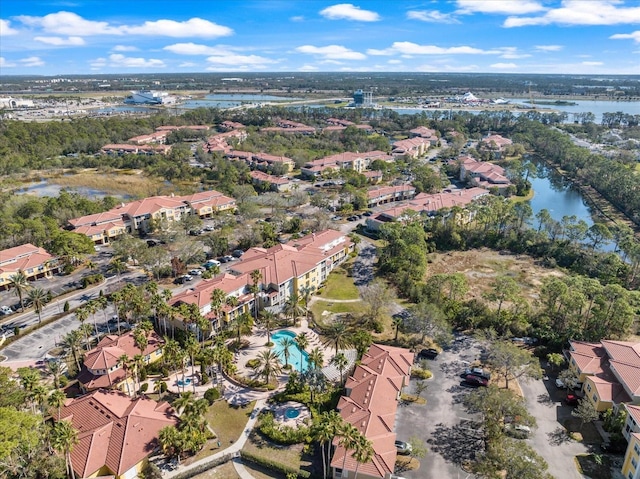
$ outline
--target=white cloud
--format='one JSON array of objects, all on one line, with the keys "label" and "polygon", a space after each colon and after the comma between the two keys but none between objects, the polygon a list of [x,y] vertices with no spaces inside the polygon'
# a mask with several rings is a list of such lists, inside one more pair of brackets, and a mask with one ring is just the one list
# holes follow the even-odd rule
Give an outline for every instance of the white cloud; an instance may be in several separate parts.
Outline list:
[{"label": "white cloud", "polygon": [[529,0],[510,1],[498,0],[457,0],[458,11],[455,13],[464,14],[479,13],[496,14],[519,15],[544,11],[545,7],[540,2]]},{"label": "white cloud", "polygon": [[631,39],[636,43],[640,43],[640,30],[638,30],[628,34],[615,34],[609,37],[611,39]]},{"label": "white cloud", "polygon": [[7,20],[0,19],[0,36],[6,36],[18,34],[18,30],[11,28],[10,24],[11,23]]},{"label": "white cloud", "polygon": [[29,57],[19,60],[19,62],[23,65],[21,66],[30,67],[37,67],[44,66],[45,62],[40,58],[36,56],[31,56],[33,57]]},{"label": "white cloud", "polygon": [[290,18],[291,21],[296,22],[301,22],[305,20],[304,16],[294,16]]},{"label": "white cloud", "polygon": [[554,52],[559,51],[563,49],[563,45],[537,45],[533,48],[537,51],[544,52]]},{"label": "white cloud", "polygon": [[306,64],[297,69],[299,70],[297,71],[307,72],[311,72],[318,71],[319,69],[319,68],[313,65]]},{"label": "white cloud", "polygon": [[181,37],[216,37],[232,35],[234,30],[200,18],[194,18],[181,22],[163,19],[156,21],[148,21],[140,25],[112,25],[107,22],[88,20],[72,12],[59,11],[42,17],[30,16],[20,16],[16,18],[27,26],[42,28],[46,32],[62,35],[91,36],[98,35],[135,35]]},{"label": "white cloud", "polygon": [[484,50],[468,46],[445,47],[441,47],[433,45],[421,45],[410,42],[394,42],[391,47],[383,50],[373,49],[366,50],[369,55],[392,55],[396,54],[405,55],[438,55],[461,54],[499,54],[503,52],[501,49],[489,50]]},{"label": "white cloud", "polygon": [[474,64],[461,66],[459,65],[448,65],[450,64],[440,65],[436,66],[428,64],[424,64],[416,67],[414,70],[418,72],[440,72],[444,71],[449,72],[474,72],[479,70],[478,66]]},{"label": "white cloud", "polygon": [[4,57],[0,57],[0,67],[14,67],[17,65],[14,63],[8,62]]},{"label": "white cloud", "polygon": [[501,49],[504,53],[499,57],[506,59],[519,59],[531,57],[531,54],[519,53],[516,47],[502,47]]},{"label": "white cloud", "polygon": [[268,58],[255,55],[247,55],[227,54],[225,55],[216,55],[206,58],[207,62],[217,65],[249,66],[263,66],[263,65],[275,63],[275,61]]},{"label": "white cloud", "polygon": [[511,63],[506,63],[498,62],[500,63],[495,63],[490,65],[490,67],[496,69],[509,70],[513,70],[518,68],[517,64]]},{"label": "white cloud", "polygon": [[112,51],[119,52],[127,52],[138,51],[138,48],[134,46],[118,45],[117,45],[112,48]]},{"label": "white cloud", "polygon": [[306,45],[295,48],[295,50],[301,53],[317,55],[325,58],[326,59],[349,60],[361,60],[366,59],[366,55],[349,49],[339,45],[330,45],[323,47],[318,47],[310,45]]},{"label": "white cloud", "polygon": [[198,65],[197,63],[191,62],[184,62],[180,64],[179,67],[183,68],[192,67],[197,67]]},{"label": "white cloud", "polygon": [[78,46],[85,45],[85,41],[82,37],[74,36],[70,36],[66,38],[60,37],[50,36],[46,37],[42,36],[38,36],[33,38],[36,41],[50,45],[57,46]]},{"label": "white cloud", "polygon": [[162,49],[181,55],[223,55],[228,53],[230,49],[225,49],[218,47],[214,47],[190,42],[188,43],[178,43],[166,46]]},{"label": "white cloud", "polygon": [[326,18],[334,20],[339,19],[343,19],[357,21],[372,22],[381,20],[379,14],[373,11],[363,10],[359,7],[355,6],[352,4],[336,4],[320,11],[319,13]]},{"label": "white cloud", "polygon": [[387,62],[389,64],[402,64],[402,60],[392,59]]},{"label": "white cloud", "polygon": [[503,26],[507,28],[534,25],[560,24],[565,25],[610,25],[636,23],[640,22],[640,6],[629,7],[619,6],[621,2],[617,0],[563,0],[561,7],[547,10],[543,15],[531,17],[508,17],[505,21]]},{"label": "white cloud", "polygon": [[435,23],[456,24],[461,22],[451,14],[443,13],[436,10],[430,11],[407,11],[407,18],[426,22]]},{"label": "white cloud", "polygon": [[585,61],[581,62],[581,64],[587,66],[599,66],[604,64],[603,62],[593,61]]},{"label": "white cloud", "polygon": [[155,59],[147,59],[139,57],[127,57],[121,54],[110,54],[108,64],[110,67],[141,68],[162,68],[166,66],[163,60]]}]

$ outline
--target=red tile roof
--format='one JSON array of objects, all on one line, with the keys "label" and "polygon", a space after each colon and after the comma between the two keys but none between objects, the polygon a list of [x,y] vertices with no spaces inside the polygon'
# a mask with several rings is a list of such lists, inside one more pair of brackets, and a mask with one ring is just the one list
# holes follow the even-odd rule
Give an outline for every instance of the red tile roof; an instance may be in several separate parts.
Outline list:
[{"label": "red tile roof", "polygon": [[28,243],[18,246],[0,251],[0,273],[13,273],[21,270],[26,272],[30,269],[35,268],[55,259],[55,258],[44,249]]},{"label": "red tile roof", "polygon": [[[340,397],[338,409],[343,419],[353,425],[368,439],[372,442],[374,453],[372,460],[358,466],[358,471],[369,476],[378,477],[385,477],[394,472],[397,451],[395,445],[396,436],[394,429],[398,395],[403,385],[407,383],[414,355],[406,349],[372,344],[345,385],[348,395]],[[337,438],[333,443],[336,448],[331,463],[332,467],[341,468],[346,455],[345,469],[351,471],[356,470],[357,462],[340,444]]]},{"label": "red tile roof", "polygon": [[590,376],[587,378],[594,383],[597,394],[600,401],[612,402],[617,404],[630,401],[630,397],[625,391],[622,385],[614,379],[610,380],[599,376]]},{"label": "red tile roof", "polygon": [[145,397],[133,399],[119,392],[99,390],[68,402],[61,410],[61,419],[70,421],[78,433],[79,443],[71,450],[71,461],[75,472],[81,477],[89,477],[105,466],[115,475],[122,475],[149,455],[157,445],[158,432],[164,427],[176,425],[178,421],[168,403],[159,403]]}]

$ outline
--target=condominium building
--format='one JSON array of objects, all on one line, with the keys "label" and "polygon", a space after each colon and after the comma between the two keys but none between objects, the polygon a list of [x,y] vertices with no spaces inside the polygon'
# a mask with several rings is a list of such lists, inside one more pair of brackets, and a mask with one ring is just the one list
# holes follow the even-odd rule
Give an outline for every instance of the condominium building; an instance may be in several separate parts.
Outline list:
[{"label": "condominium building", "polygon": [[23,272],[28,280],[34,280],[46,277],[50,277],[57,273],[61,270],[61,266],[57,258],[51,255],[44,249],[29,243],[0,251],[0,290],[8,289],[11,285],[11,277],[20,271]]}]

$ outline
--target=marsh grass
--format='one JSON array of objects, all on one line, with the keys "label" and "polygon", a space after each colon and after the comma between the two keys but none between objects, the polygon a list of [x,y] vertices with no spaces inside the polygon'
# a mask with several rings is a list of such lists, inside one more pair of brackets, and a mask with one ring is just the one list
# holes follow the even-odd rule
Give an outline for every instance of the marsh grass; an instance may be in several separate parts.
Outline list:
[{"label": "marsh grass", "polygon": [[125,195],[136,198],[142,198],[155,195],[168,194],[175,191],[175,186],[167,184],[161,178],[149,177],[138,171],[132,170],[124,170],[126,171],[109,173],[94,171],[86,171],[73,175],[58,176],[50,179],[50,182],[58,185],[71,188],[76,187],[84,187],[108,193],[114,195]]}]

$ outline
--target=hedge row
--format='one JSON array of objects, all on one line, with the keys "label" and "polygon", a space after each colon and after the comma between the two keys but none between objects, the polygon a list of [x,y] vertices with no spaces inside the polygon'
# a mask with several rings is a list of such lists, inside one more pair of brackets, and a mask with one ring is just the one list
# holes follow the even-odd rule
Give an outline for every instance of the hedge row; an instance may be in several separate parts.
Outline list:
[{"label": "hedge row", "polygon": [[311,474],[307,471],[299,470],[280,463],[243,450],[241,453],[241,459],[251,462],[259,466],[262,466],[268,469],[283,473],[284,475],[293,474],[300,478],[305,479],[311,478]]},{"label": "hedge row", "polygon": [[209,462],[205,463],[176,475],[173,479],[189,479],[208,470],[218,466],[227,462],[233,459],[234,455],[232,454],[226,454],[222,456]]}]

